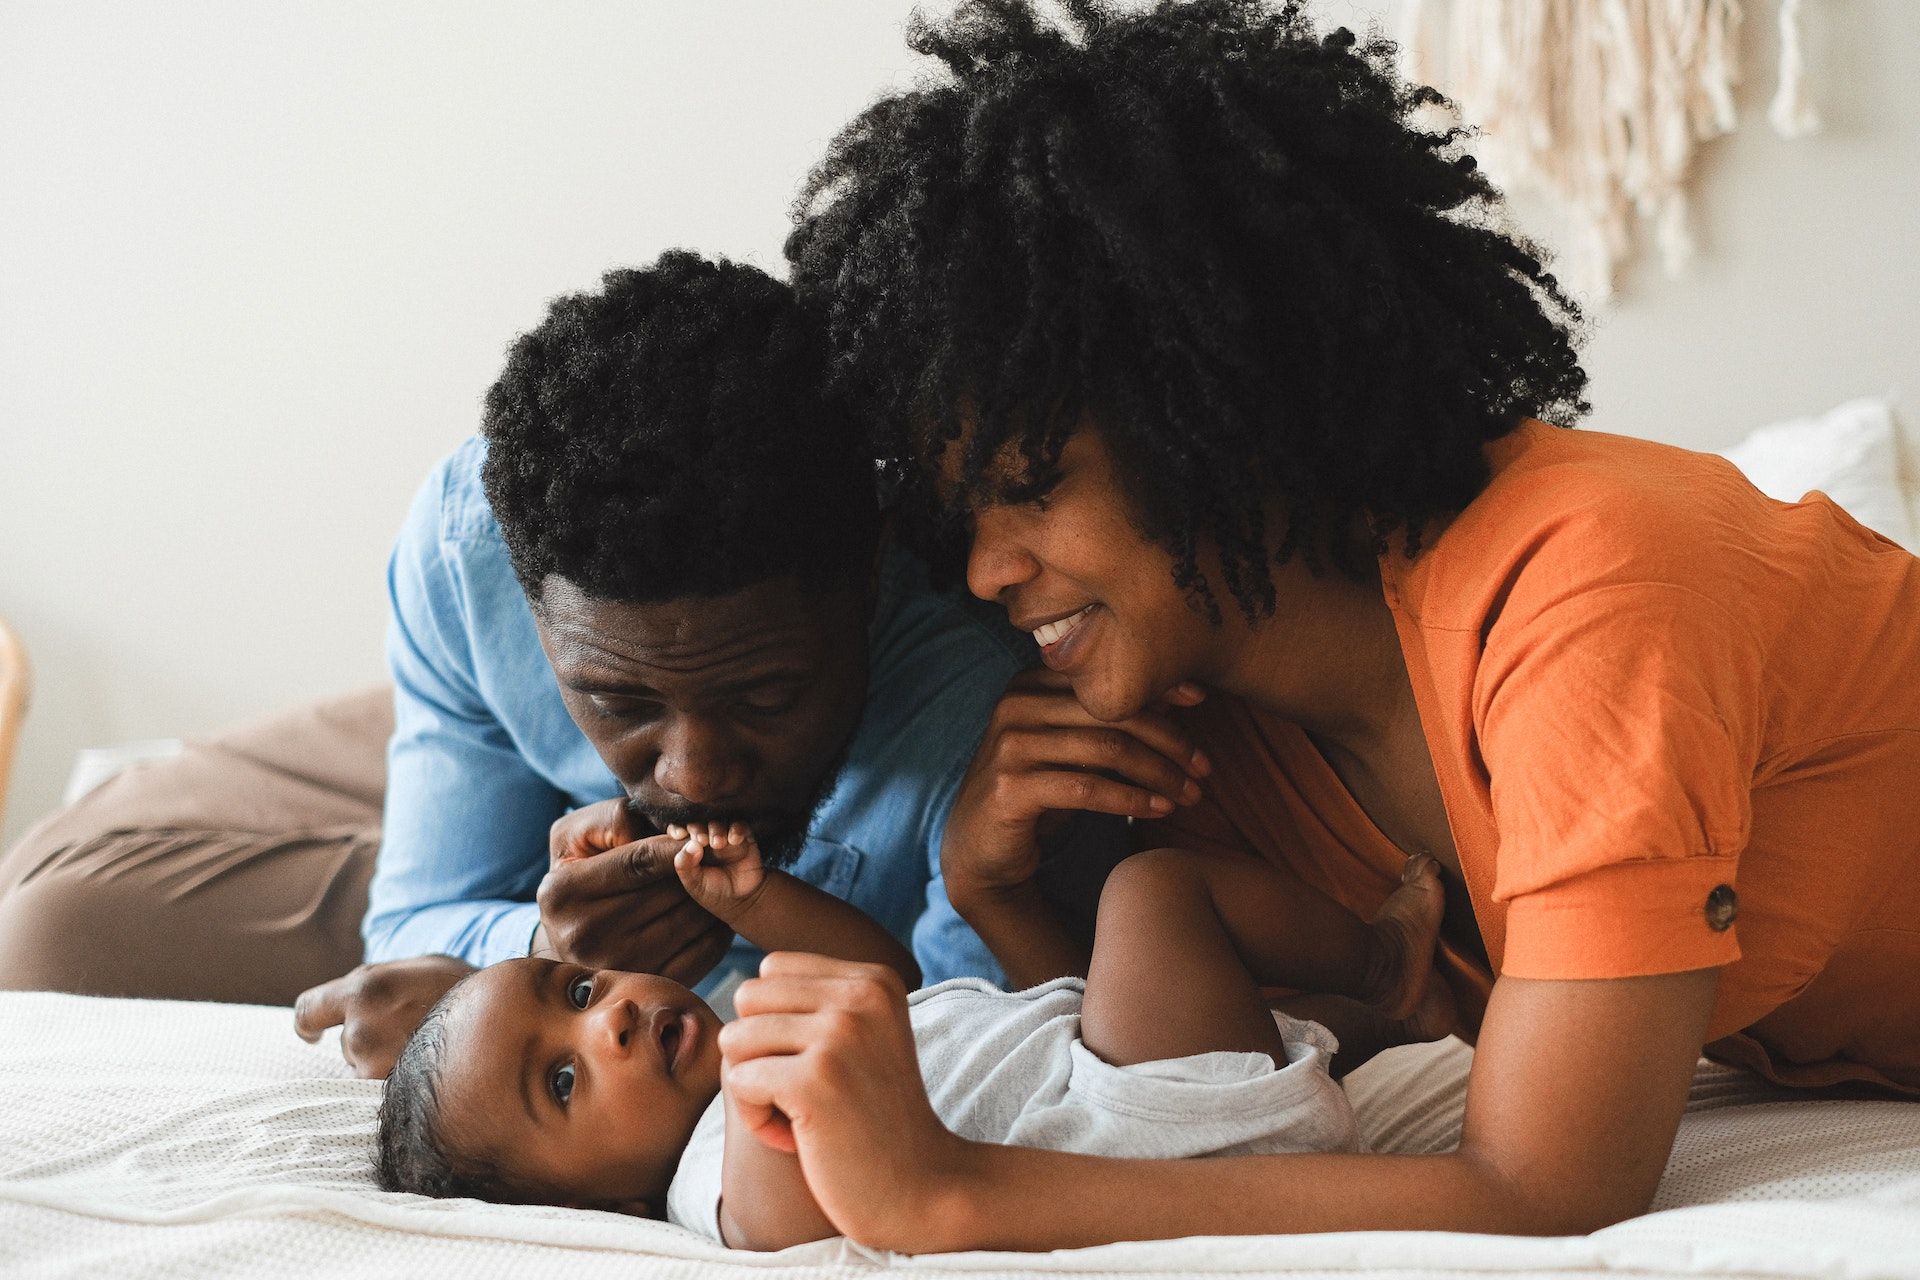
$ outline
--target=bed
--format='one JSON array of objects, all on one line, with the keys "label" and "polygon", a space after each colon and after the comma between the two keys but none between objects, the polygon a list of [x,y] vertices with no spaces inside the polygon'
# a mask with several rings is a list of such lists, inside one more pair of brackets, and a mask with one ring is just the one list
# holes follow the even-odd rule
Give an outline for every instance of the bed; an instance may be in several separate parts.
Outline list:
[{"label": "bed", "polygon": [[[729,1252],[667,1224],[596,1212],[431,1200],[379,1192],[370,1181],[371,1134],[380,1085],[350,1078],[332,1038],[312,1047],[295,1038],[286,1008],[0,992],[0,1276],[21,1277],[330,1275],[427,1277],[780,1276],[850,1279],[888,1266],[932,1276],[1376,1275],[1419,1277],[1542,1275],[1920,1277],[1920,1106],[1910,1102],[1807,1099],[1704,1063],[1653,1213],[1585,1238],[1531,1239],[1421,1233],[1186,1239],[1039,1255],[967,1254],[902,1259],[828,1241],[770,1256]],[[1457,1136],[1470,1049],[1454,1041],[1385,1054],[1348,1081],[1367,1139],[1377,1150],[1421,1152],[1447,1149]]]}]

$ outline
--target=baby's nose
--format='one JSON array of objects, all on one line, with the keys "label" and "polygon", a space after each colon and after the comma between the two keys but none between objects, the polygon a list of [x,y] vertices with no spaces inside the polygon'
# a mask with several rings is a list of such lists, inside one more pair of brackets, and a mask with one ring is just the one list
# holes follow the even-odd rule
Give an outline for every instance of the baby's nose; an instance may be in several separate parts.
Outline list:
[{"label": "baby's nose", "polygon": [[598,1024],[596,1031],[603,1044],[604,1051],[623,1057],[632,1051],[639,1026],[639,1011],[631,1000],[623,998],[604,1003],[597,1012]]}]

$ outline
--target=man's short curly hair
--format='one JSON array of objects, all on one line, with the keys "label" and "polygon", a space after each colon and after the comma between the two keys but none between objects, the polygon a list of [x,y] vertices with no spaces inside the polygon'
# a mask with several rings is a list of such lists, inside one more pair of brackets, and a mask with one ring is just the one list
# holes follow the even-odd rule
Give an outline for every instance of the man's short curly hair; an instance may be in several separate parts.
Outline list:
[{"label": "man's short curly hair", "polygon": [[[927,512],[1035,496],[1053,479],[1067,435],[1089,415],[1114,455],[1141,531],[1173,554],[1177,581],[1210,616],[1220,616],[1199,553],[1215,547],[1227,589],[1250,619],[1272,611],[1271,564],[1294,556],[1358,573],[1397,530],[1416,554],[1424,525],[1467,504],[1488,480],[1482,446],[1534,415],[1569,421],[1587,409],[1575,338],[1581,316],[1532,248],[1496,225],[1500,197],[1460,147],[1464,130],[1420,122],[1442,95],[1398,78],[1390,42],[1317,32],[1296,3],[1274,8],[1254,0],[1165,0],[1146,9],[1064,0],[1062,22],[1045,20],[1028,0],[968,0],[944,23],[916,18],[908,42],[948,73],[872,105],[836,138],[799,197],[787,249],[797,290],[824,305],[839,379]],[[934,500],[932,475],[958,439],[958,491]]]},{"label": "man's short curly hair", "polygon": [[848,579],[870,564],[878,528],[875,463],[858,423],[825,390],[827,371],[821,326],[798,305],[789,286],[747,265],[671,250],[648,268],[609,271],[599,292],[559,297],[539,326],[516,341],[485,402],[483,483],[521,585],[537,604],[547,575],[558,574],[593,598],[638,603],[726,593],[790,574],[815,582]]}]

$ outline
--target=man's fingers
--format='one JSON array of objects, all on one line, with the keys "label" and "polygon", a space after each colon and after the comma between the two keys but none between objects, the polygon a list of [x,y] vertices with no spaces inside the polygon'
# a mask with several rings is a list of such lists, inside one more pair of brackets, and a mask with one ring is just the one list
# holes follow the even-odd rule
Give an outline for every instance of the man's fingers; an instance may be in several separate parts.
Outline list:
[{"label": "man's fingers", "polygon": [[692,985],[708,974],[726,954],[734,936],[731,928],[708,913],[698,903],[688,899],[673,920],[676,942],[666,947],[656,946],[656,939],[649,939],[648,950],[668,957],[655,967],[655,972],[686,985]]},{"label": "man's fingers", "polygon": [[317,1042],[324,1031],[345,1021],[345,978],[337,978],[302,992],[297,998],[294,1007],[294,1026],[297,1034],[308,1043]]},{"label": "man's fingers", "polygon": [[554,896],[568,900],[616,896],[664,878],[675,878],[673,856],[684,843],[664,834],[631,842],[591,856],[558,861],[549,871]]},{"label": "man's fingers", "polygon": [[589,805],[564,815],[554,823],[550,831],[550,860],[552,864],[588,857],[632,842],[637,834],[627,802],[620,797]]}]

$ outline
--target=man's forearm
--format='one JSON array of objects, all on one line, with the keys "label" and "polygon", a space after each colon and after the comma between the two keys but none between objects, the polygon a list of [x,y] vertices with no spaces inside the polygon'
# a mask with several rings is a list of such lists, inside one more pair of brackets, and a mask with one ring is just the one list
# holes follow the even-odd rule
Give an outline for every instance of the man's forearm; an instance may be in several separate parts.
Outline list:
[{"label": "man's forearm", "polygon": [[365,958],[370,962],[382,962],[429,954],[453,955],[478,967],[528,953],[529,941],[538,922],[538,909],[533,903],[488,899],[437,903],[409,910],[392,908],[371,919],[366,930]]}]

